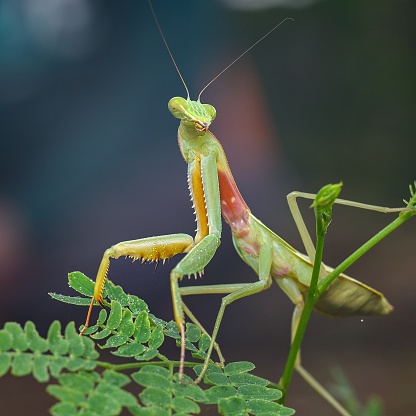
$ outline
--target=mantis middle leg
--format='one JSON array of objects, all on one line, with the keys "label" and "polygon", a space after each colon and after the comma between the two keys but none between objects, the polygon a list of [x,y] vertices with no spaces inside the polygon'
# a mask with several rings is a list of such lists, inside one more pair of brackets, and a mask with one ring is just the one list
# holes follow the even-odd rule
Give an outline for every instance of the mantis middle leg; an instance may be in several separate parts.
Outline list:
[{"label": "mantis middle leg", "polygon": [[197,384],[201,381],[208,367],[219,329],[227,306],[236,300],[248,296],[258,293],[269,288],[272,282],[270,275],[272,260],[272,248],[270,244],[263,244],[260,249],[259,256],[259,281],[252,283],[230,284],[181,288],[180,291],[182,296],[197,294],[228,294],[222,298],[220,309],[219,309],[211,337],[211,342],[201,372],[195,382]]}]

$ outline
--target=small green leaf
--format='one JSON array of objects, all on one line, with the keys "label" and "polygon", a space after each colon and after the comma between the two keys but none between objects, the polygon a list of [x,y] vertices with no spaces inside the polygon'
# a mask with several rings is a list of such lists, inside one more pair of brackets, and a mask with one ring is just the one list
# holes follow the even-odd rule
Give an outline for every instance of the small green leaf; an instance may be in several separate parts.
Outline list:
[{"label": "small green leaf", "polygon": [[200,407],[194,402],[186,398],[182,397],[175,397],[171,402],[171,407],[177,412],[189,413],[198,414],[200,413]]},{"label": "small green leaf", "polygon": [[163,344],[164,340],[163,327],[159,324],[153,331],[148,342],[149,348],[157,349]]},{"label": "small green leaf", "polygon": [[198,344],[198,348],[202,351],[206,351],[209,347],[211,341],[210,337],[206,334],[202,334],[201,338],[200,339]]},{"label": "small green leaf", "polygon": [[77,406],[67,403],[60,402],[56,404],[50,409],[50,413],[54,416],[74,416],[78,415],[78,411]]},{"label": "small green leaf", "polygon": [[144,387],[156,387],[165,390],[169,390],[171,385],[171,381],[164,376],[160,374],[149,372],[143,371],[143,369],[148,367],[144,367],[141,371],[131,374],[133,380]]},{"label": "small green leaf", "polygon": [[148,348],[145,352],[144,354],[135,356],[135,359],[137,360],[144,361],[142,360],[147,361],[151,360],[154,358],[158,355],[158,351],[159,350],[155,349]]},{"label": "small green leaf", "polygon": [[[199,386],[195,385],[179,383],[176,383],[172,384],[172,389],[176,397],[187,397],[200,402],[207,400],[207,397],[204,390],[202,390]],[[233,390],[235,394],[235,389],[233,389]]]},{"label": "small green leaf", "polygon": [[53,377],[57,378],[61,372],[67,365],[69,359],[66,357],[50,357],[49,368],[50,372]]},{"label": "small green leaf", "polygon": [[74,356],[80,356],[84,353],[85,347],[81,336],[76,332],[75,325],[73,321],[72,321],[67,324],[67,325],[65,329],[65,337],[67,340],[69,344],[69,354],[73,355]]},{"label": "small green leaf", "polygon": [[103,380],[107,383],[111,384],[115,386],[122,387],[130,383],[131,382],[130,377],[124,374],[111,370],[106,370],[103,375]]},{"label": "small green leaf", "polygon": [[[185,343],[185,347],[186,349],[198,354],[200,354],[200,352],[196,346],[192,343],[190,341],[186,340]],[[176,344],[179,348],[181,344],[181,340],[179,339],[176,340]]]},{"label": "small green leaf", "polygon": [[163,377],[168,378],[170,377],[170,371],[167,369],[163,367],[155,365],[151,365],[151,364],[144,367],[139,371],[144,374],[144,373],[149,374],[154,374],[159,375]]},{"label": "small green leaf", "polygon": [[6,351],[12,348],[13,343],[13,339],[11,335],[6,330],[2,329],[1,331],[0,329],[0,351]]},{"label": "small green leaf", "polygon": [[134,395],[116,386],[109,384],[105,383],[101,383],[97,388],[96,392],[112,398],[112,399],[116,401],[122,406],[133,406],[137,404],[137,400]]},{"label": "small green leaf", "polygon": [[[94,291],[94,282],[82,273],[78,271],[68,273],[68,283],[71,288],[85,296],[92,298]],[[88,301],[91,302],[91,299]]]},{"label": "small green leaf", "polygon": [[131,412],[133,416],[169,416],[172,414],[171,413],[160,407],[156,406],[146,407],[147,408],[136,406],[132,406],[134,407],[129,407],[129,411]]},{"label": "small green leaf", "polygon": [[279,390],[265,387],[264,386],[250,385],[243,385],[238,390],[238,395],[246,400],[250,400],[257,399],[260,397],[264,400],[273,401],[277,400],[282,397],[282,393]]},{"label": "small green leaf", "polygon": [[90,326],[85,329],[84,330],[84,326],[82,326],[83,331],[82,334],[84,336],[91,335],[98,331],[101,328],[97,325],[92,325],[94,326]]},{"label": "small green leaf", "polygon": [[88,398],[88,404],[90,408],[100,415],[104,415],[108,416],[117,415],[122,411],[122,407],[118,401],[111,397],[107,395],[95,392]]},{"label": "small green leaf", "polygon": [[28,345],[30,350],[41,353],[46,352],[48,349],[48,342],[40,336],[36,329],[35,325],[32,321],[27,321],[24,328],[26,335]]},{"label": "small green leaf", "polygon": [[9,334],[13,340],[13,346],[14,350],[19,351],[26,351],[28,347],[27,342],[26,336],[22,328],[18,323],[14,322],[7,322],[4,326],[4,330],[6,330]]},{"label": "small green leaf", "polygon": [[62,374],[58,379],[62,386],[66,387],[70,389],[79,391],[80,393],[87,394],[93,390],[94,386],[94,382],[87,377],[81,374]]},{"label": "small green leaf", "polygon": [[205,360],[207,354],[205,352],[198,350],[197,352],[193,352],[193,350],[191,353],[193,357],[194,358],[198,360],[203,361]]},{"label": "small green leaf", "polygon": [[48,366],[49,362],[49,357],[45,355],[38,355],[34,357],[33,364],[33,375],[36,380],[41,383],[46,382],[49,380]]},{"label": "small green leaf", "polygon": [[107,321],[107,327],[110,329],[114,330],[118,328],[121,322],[122,316],[122,307],[120,303],[116,300],[111,301],[111,309],[109,317]]},{"label": "small green leaf", "polygon": [[67,340],[64,340],[61,334],[61,324],[59,321],[55,320],[51,325],[48,331],[47,338],[49,345],[50,351],[54,354],[59,355],[63,355],[67,353],[69,348],[69,344]]},{"label": "small green leaf", "polygon": [[92,335],[91,334],[91,338],[98,340],[103,339],[107,337],[111,334],[111,332],[108,328],[103,329],[103,330]]},{"label": "small green leaf", "polygon": [[24,376],[30,374],[32,369],[30,364],[32,364],[30,355],[24,353],[20,353],[15,356],[12,364],[12,368],[11,373],[16,376]]},{"label": "small green leaf", "polygon": [[46,389],[49,394],[61,401],[67,403],[72,404],[76,406],[85,401],[85,396],[80,392],[76,390],[58,385],[48,385]]},{"label": "small green leaf", "polygon": [[122,306],[127,306],[129,303],[129,299],[128,295],[124,292],[121,286],[115,285],[111,281],[107,280],[106,284],[107,296],[111,299],[112,303],[113,301],[117,301]]},{"label": "small green leaf", "polygon": [[107,318],[107,313],[106,309],[102,308],[100,311],[99,316],[97,320],[97,325],[103,325]]},{"label": "small green leaf", "polygon": [[147,406],[155,406],[168,407],[170,403],[171,398],[170,394],[163,390],[159,388],[153,387],[148,387],[142,391],[139,396],[143,404]]},{"label": "small green leaf", "polygon": [[236,374],[245,373],[251,371],[256,367],[253,363],[249,362],[241,361],[243,362],[234,362],[229,364],[225,366],[224,371],[225,374],[229,376],[232,375]]},{"label": "small green leaf", "polygon": [[232,375],[228,378],[233,385],[238,386],[246,385],[248,384],[262,386],[267,386],[269,383],[269,381],[263,378],[258,377],[254,375],[245,373],[241,373],[243,374],[238,374]]},{"label": "small green leaf", "polygon": [[247,414],[246,413],[245,411],[246,407],[246,402],[242,398],[236,397],[231,397],[227,398],[224,398],[219,400],[218,405],[218,409],[221,415]]},{"label": "small green leaf", "polygon": [[91,302],[91,299],[87,298],[83,298],[78,296],[69,296],[58,294],[53,292],[49,292],[48,295],[54,299],[64,303],[80,306],[89,306]]},{"label": "small green leaf", "polygon": [[236,396],[237,392],[237,391],[234,387],[230,386],[215,386],[205,391],[205,393],[207,397],[207,403],[217,403],[220,399],[229,397]]},{"label": "small green leaf", "polygon": [[224,374],[220,373],[211,373],[206,375],[206,379],[211,383],[215,385],[222,386],[229,385],[230,383],[228,379]]},{"label": "small green leaf", "polygon": [[190,341],[191,342],[198,342],[201,336],[201,331],[195,324],[189,323],[187,324],[186,325],[186,340]]},{"label": "small green leaf", "polygon": [[[69,357],[66,362],[66,367],[69,371],[74,372],[83,369],[88,369],[88,364],[92,364],[90,363],[84,359],[79,357]],[[92,362],[93,368],[96,364]]]},{"label": "small green leaf", "polygon": [[145,348],[142,344],[138,343],[128,343],[124,345],[120,347],[119,347],[117,351],[113,352],[114,355],[125,357],[133,357],[142,354],[145,349]]},{"label": "small green leaf", "polygon": [[167,322],[165,326],[165,335],[166,335],[175,339],[181,339],[181,336],[177,325],[176,322],[172,321],[168,322]]},{"label": "small green leaf", "polygon": [[7,353],[0,353],[0,377],[7,373],[10,367],[11,361],[11,355]]},{"label": "small green leaf", "polygon": [[129,309],[125,309],[123,313],[121,322],[119,328],[119,332],[129,337],[132,336],[135,330],[135,325],[134,327],[132,313]]},{"label": "small green leaf", "polygon": [[124,335],[113,335],[107,339],[106,344],[101,348],[113,348],[118,347],[124,344],[129,340],[128,336]]},{"label": "small green leaf", "polygon": [[164,327],[166,327],[168,323],[165,321],[161,319],[154,316],[153,314],[149,313],[149,317],[153,322],[156,325],[154,326],[161,325]]},{"label": "small green leaf", "polygon": [[287,408],[277,403],[259,399],[255,400],[251,400],[247,402],[247,407],[251,413],[256,415],[271,414],[269,415],[286,416],[292,415],[296,412],[293,409]]},{"label": "small green leaf", "polygon": [[146,310],[142,310],[139,314],[135,321],[135,326],[134,339],[139,342],[144,343],[148,341],[150,337],[151,333],[150,326],[150,322],[148,314]]},{"label": "small green leaf", "polygon": [[[218,373],[223,374],[223,371],[217,366],[213,364],[209,364],[207,369],[206,374],[214,373]],[[194,372],[199,376],[204,366],[202,364],[198,364],[193,367]]]},{"label": "small green leaf", "polygon": [[135,315],[136,315],[143,311],[148,311],[148,305],[141,299],[134,295],[128,295],[128,300],[129,300],[128,304],[130,309],[133,313]]},{"label": "small green leaf", "polygon": [[88,359],[95,360],[99,358],[99,354],[97,350],[96,352],[95,345],[96,345],[92,339],[85,337],[81,337],[82,341],[84,345],[84,350],[83,357]]}]

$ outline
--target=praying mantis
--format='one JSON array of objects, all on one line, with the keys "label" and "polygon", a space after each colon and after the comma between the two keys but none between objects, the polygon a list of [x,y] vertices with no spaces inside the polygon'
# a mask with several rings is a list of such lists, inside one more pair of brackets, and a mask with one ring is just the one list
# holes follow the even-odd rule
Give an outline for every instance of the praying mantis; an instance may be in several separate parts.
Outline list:
[{"label": "praying mantis", "polygon": [[[315,255],[315,248],[301,215],[296,201],[298,197],[314,199],[315,195],[306,193],[294,192],[288,195],[289,206],[301,236],[307,255],[297,251],[255,217],[241,195],[232,174],[223,148],[210,129],[216,115],[213,105],[200,103],[201,94],[212,81],[202,90],[196,101],[190,99],[189,92],[162,34],[165,44],[187,92],[187,98],[175,97],[169,101],[168,108],[174,117],[180,120],[178,132],[178,141],[181,154],[188,166],[188,183],[197,223],[196,237],[186,234],[171,234],[121,242],[109,248],[105,251],[98,270],[94,290],[84,329],[88,327],[91,311],[95,302],[103,304],[103,291],[111,260],[123,257],[153,262],[163,261],[179,254],[185,255],[169,274],[174,318],[181,334],[181,349],[179,379],[183,376],[185,355],[185,315],[188,311],[182,300],[183,296],[198,294],[224,294],[211,337],[211,341],[202,371],[195,382],[201,381],[208,365],[226,307],[238,299],[256,294],[269,288],[274,279],[295,306],[292,323],[292,340],[295,335],[310,283]],[[344,274],[339,274],[315,304],[315,310],[330,316],[384,315],[392,312],[392,306],[380,292]],[[252,283],[244,283],[198,286],[182,288],[178,284],[185,275],[202,276],[205,268],[215,254],[220,244],[222,229],[222,218],[230,227],[234,246],[240,257],[258,275],[258,280]],[[335,203],[382,212],[402,212],[406,208],[388,208],[337,199]],[[322,394],[326,394],[302,367],[298,355],[296,368],[305,379]],[[333,270],[321,263],[319,279],[323,279]],[[234,61],[214,79],[231,66]],[[338,408],[341,414],[346,414],[342,409]]]}]

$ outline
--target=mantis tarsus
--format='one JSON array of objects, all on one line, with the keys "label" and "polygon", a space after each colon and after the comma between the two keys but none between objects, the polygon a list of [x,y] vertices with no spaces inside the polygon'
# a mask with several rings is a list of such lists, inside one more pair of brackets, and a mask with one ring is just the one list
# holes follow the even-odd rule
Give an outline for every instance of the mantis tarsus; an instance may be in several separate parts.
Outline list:
[{"label": "mantis tarsus", "polygon": [[[195,382],[201,381],[207,367],[226,306],[236,300],[268,289],[274,279],[295,305],[292,328],[293,338],[310,284],[315,249],[299,211],[296,201],[297,197],[314,199],[315,195],[295,192],[288,196],[289,205],[305,246],[307,256],[298,252],[268,228],[252,214],[242,197],[233,178],[224,150],[219,142],[209,129],[216,115],[215,107],[200,102],[200,94],[197,101],[190,100],[188,92],[188,98],[174,97],[168,103],[169,111],[180,120],[178,138],[180,150],[188,166],[188,182],[197,222],[196,237],[185,234],[175,234],[145,238],[118,243],[105,251],[97,275],[93,297],[84,329],[88,326],[90,314],[95,301],[102,304],[102,294],[111,260],[124,256],[145,261],[163,261],[178,254],[186,255],[170,273],[170,279],[174,317],[181,334],[181,351],[179,377],[182,378],[185,353],[185,306],[182,301],[182,296],[194,294],[226,294],[222,302],[211,337],[211,342],[202,372]],[[388,314],[393,308],[382,294],[366,285],[343,274],[339,274],[314,305],[316,310],[331,316],[378,315]],[[229,284],[180,288],[178,282],[186,275],[202,275],[205,267],[211,260],[220,244],[222,226],[221,215],[230,227],[235,248],[240,257],[255,271],[259,278],[255,283]],[[336,203],[383,212],[400,212],[406,208],[385,208],[337,199]],[[296,365],[302,376],[322,394],[326,394],[301,366],[299,356]],[[321,280],[333,270],[322,264],[320,275]]]}]

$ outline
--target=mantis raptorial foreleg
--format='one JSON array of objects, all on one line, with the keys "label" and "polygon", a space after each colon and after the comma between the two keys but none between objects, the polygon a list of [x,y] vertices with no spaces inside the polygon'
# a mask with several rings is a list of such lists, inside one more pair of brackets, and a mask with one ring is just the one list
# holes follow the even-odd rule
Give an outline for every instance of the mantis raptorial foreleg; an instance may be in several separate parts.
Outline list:
[{"label": "mantis raptorial foreleg", "polygon": [[189,152],[188,159],[188,177],[191,194],[197,218],[198,227],[195,239],[186,234],[177,234],[152,237],[118,243],[105,251],[97,273],[93,297],[90,306],[84,328],[81,333],[88,327],[91,311],[95,301],[102,304],[103,300],[103,290],[109,267],[111,258],[116,259],[123,256],[144,261],[155,261],[164,260],[180,253],[186,254],[171,272],[170,280],[174,317],[181,334],[181,351],[179,375],[180,380],[183,374],[185,351],[185,321],[178,281],[186,275],[202,275],[204,268],[212,258],[219,245],[222,226],[218,182],[216,158],[214,154],[198,155]]},{"label": "mantis raptorial foreleg", "polygon": [[[276,281],[282,289],[295,305],[294,311],[292,316],[291,333],[291,341],[292,343],[297,330],[299,321],[303,310],[304,302],[302,295],[297,285],[290,279],[283,278]],[[294,366],[295,369],[308,384],[343,416],[350,416],[349,412],[308,372],[301,364],[301,355],[299,349]]]}]

